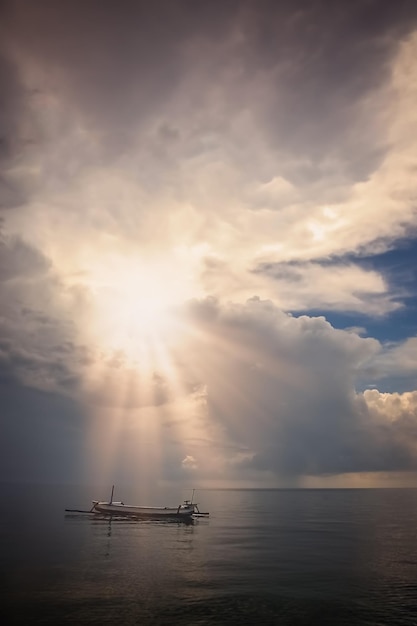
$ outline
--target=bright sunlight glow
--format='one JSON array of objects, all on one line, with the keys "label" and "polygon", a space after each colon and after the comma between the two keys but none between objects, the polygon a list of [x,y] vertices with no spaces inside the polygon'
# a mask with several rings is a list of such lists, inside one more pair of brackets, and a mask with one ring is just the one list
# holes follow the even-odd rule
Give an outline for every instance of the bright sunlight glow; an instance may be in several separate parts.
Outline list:
[{"label": "bright sunlight glow", "polygon": [[[185,348],[185,326],[181,319],[181,308],[185,301],[196,293],[192,270],[195,266],[190,259],[180,255],[169,257],[126,258],[115,254],[102,258],[89,265],[88,290],[91,295],[91,319],[86,321],[85,331],[93,341],[99,353],[95,366],[89,369],[86,379],[89,392],[98,402],[99,410],[91,413],[91,444],[94,448],[97,461],[98,475],[112,478],[114,467],[125,457],[133,458],[142,491],[160,473],[161,451],[161,425],[165,419],[170,420],[179,410],[183,419],[176,427],[178,440],[183,441],[196,433],[201,437],[201,425],[196,424],[194,417],[199,408],[199,403],[185,388],[177,362],[177,356],[182,354]],[[178,452],[178,464],[189,452],[188,448]],[[125,429],[129,429],[129,437],[124,444],[120,434]],[[107,397],[110,405],[105,411],[100,403],[103,397]],[[100,441],[99,452],[96,441]]]},{"label": "bright sunlight glow", "polygon": [[97,338],[98,344],[109,350],[122,351],[129,360],[143,362],[145,351],[158,346],[171,344],[177,338],[180,328],[178,309],[193,292],[193,277],[183,260],[167,258],[149,259],[113,257],[91,269],[91,274],[95,327],[90,329]]}]

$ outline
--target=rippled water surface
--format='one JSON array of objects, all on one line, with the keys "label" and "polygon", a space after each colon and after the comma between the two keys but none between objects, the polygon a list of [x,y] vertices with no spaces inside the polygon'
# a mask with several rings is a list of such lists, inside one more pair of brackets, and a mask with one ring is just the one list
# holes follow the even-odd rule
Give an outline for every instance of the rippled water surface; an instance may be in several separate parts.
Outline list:
[{"label": "rippled water surface", "polygon": [[87,515],[63,513],[65,508],[89,508],[91,496],[105,498],[106,494],[88,493],[84,490],[66,487],[20,487],[3,487],[2,511],[0,518],[1,545],[0,562],[2,607],[10,612],[8,623],[35,624],[252,624],[303,625],[317,624],[412,625],[417,625],[417,490],[292,490],[202,491],[198,493],[201,509],[210,510],[210,518],[197,520],[193,525],[167,522],[97,519]]}]

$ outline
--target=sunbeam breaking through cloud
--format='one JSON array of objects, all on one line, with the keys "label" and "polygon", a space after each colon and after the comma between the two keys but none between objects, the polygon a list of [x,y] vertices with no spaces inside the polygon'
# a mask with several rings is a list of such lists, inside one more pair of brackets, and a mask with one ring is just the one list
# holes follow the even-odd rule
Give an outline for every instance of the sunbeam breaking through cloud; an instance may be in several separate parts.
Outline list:
[{"label": "sunbeam breaking through cloud", "polygon": [[126,2],[123,8],[104,2],[8,0],[2,10],[0,69],[3,99],[0,120],[0,391],[2,398],[2,475],[5,480],[140,481],[144,491],[159,481],[198,485],[355,485],[410,484],[417,469],[416,163],[417,8],[413,2],[355,2],[350,3],[239,1],[206,3]]}]

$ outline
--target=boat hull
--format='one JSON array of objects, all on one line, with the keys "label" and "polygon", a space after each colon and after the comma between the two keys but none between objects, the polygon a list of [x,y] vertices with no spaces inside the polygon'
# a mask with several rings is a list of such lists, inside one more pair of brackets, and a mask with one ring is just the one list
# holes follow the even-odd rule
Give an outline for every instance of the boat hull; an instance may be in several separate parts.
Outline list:
[{"label": "boat hull", "polygon": [[156,519],[190,519],[194,512],[194,506],[181,505],[177,507],[150,507],[127,505],[120,503],[114,503],[93,501],[93,512],[113,516],[121,516]]}]

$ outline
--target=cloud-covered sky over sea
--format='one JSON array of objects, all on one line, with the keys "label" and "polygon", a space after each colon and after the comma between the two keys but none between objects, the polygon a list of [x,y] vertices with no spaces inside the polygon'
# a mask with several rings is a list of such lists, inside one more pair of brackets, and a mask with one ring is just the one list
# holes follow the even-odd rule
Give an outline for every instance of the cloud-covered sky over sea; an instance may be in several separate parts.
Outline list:
[{"label": "cloud-covered sky over sea", "polygon": [[5,0],[2,4],[0,23],[0,334],[1,480],[64,482],[122,481],[200,486],[382,486],[416,484],[417,460],[417,4],[411,0],[295,1],[242,0],[212,1]]}]

